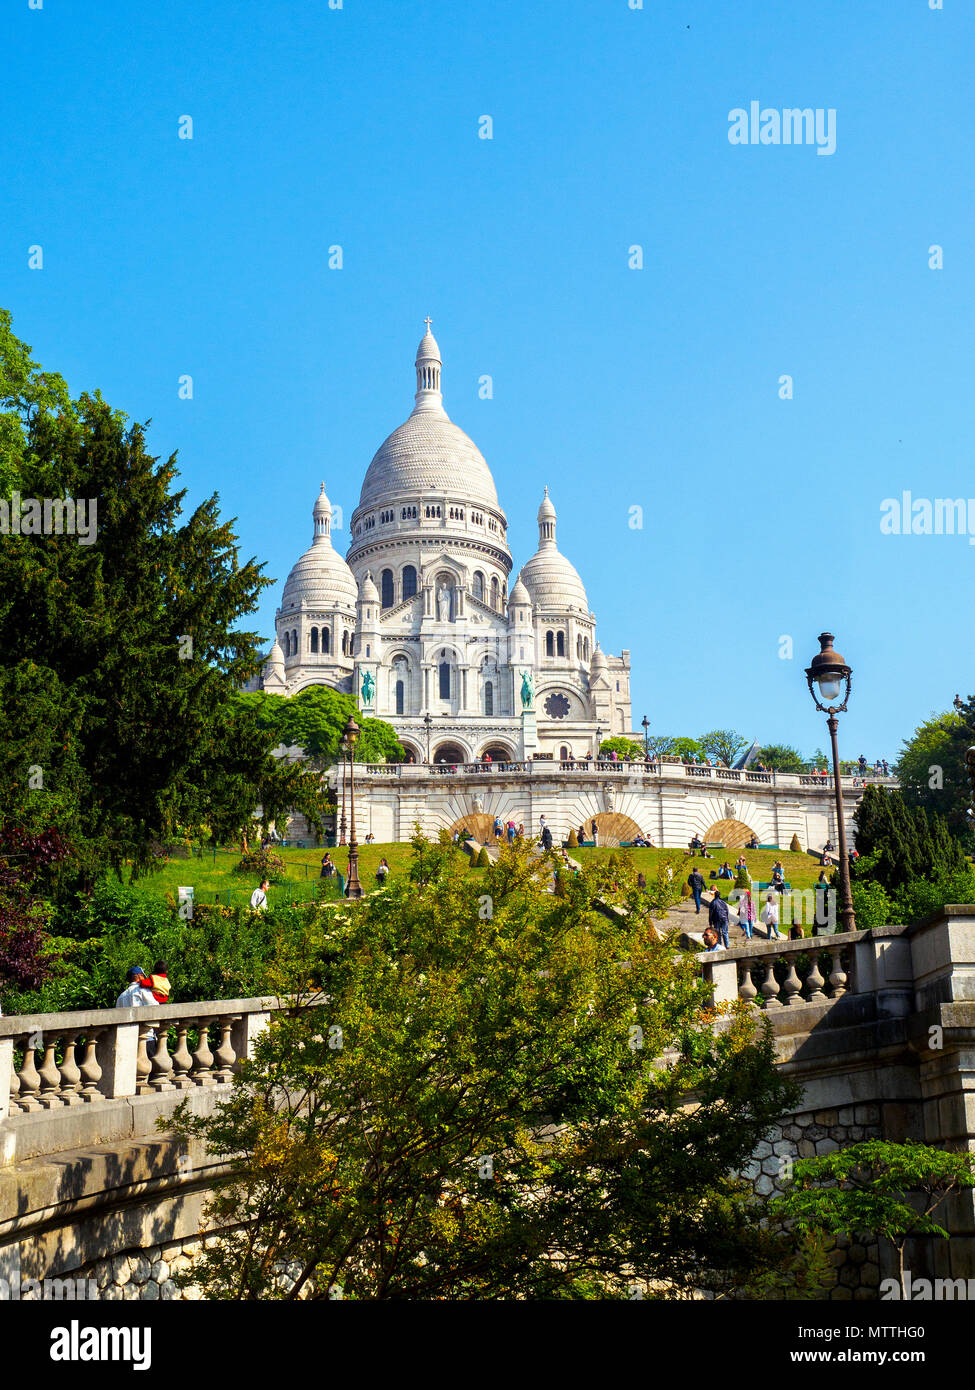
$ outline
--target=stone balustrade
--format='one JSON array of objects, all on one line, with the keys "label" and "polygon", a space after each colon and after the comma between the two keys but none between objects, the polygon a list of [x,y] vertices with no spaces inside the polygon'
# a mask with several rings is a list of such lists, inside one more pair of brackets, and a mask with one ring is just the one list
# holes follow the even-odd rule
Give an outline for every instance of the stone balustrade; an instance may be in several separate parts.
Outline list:
[{"label": "stone balustrade", "polygon": [[738,999],[767,1010],[805,1004],[822,1004],[857,991],[855,959],[860,932],[791,940],[753,941],[730,950],[708,953],[702,965],[705,976],[714,986],[716,1000]]},{"label": "stone balustrade", "polygon": [[[801,774],[733,769],[655,759],[616,760],[583,758],[568,760],[538,759],[485,762],[397,764],[356,763],[353,768],[357,782],[380,778],[416,779],[433,776],[459,776],[510,775],[552,778],[611,775],[664,778],[691,778],[704,781],[772,786],[782,788],[810,787],[830,790],[834,784],[833,776],[822,777]],[[900,785],[895,777],[870,776],[870,782],[893,787]],[[841,779],[842,787],[851,789],[862,784],[862,777],[844,775]]]},{"label": "stone balustrade", "polygon": [[0,1018],[0,1120],[99,1104],[126,1097],[155,1095],[229,1083],[239,1062],[250,1054],[252,1043],[278,1005],[266,998],[119,1009],[110,1009]]}]

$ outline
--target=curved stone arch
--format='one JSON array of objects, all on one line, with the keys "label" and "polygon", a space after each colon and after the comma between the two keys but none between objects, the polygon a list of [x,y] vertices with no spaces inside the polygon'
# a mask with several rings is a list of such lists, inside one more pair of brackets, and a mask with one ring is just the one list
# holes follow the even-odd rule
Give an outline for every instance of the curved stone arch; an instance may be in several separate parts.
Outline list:
[{"label": "curved stone arch", "polygon": [[303,677],[296,681],[294,685],[289,685],[288,692],[288,696],[293,696],[308,688],[316,686],[326,686],[332,689],[336,688],[333,684],[325,679],[323,675],[313,675]]},{"label": "curved stone arch", "polygon": [[[441,738],[439,742],[433,745],[431,753],[433,764],[442,761],[452,764],[475,762],[469,746],[460,738],[452,734]],[[454,750],[463,755],[459,757],[441,757],[446,750]]]},{"label": "curved stone arch", "polygon": [[455,832],[459,833],[467,829],[478,845],[495,843],[493,831],[494,817],[485,813],[473,812],[459,818],[446,827],[448,834],[452,837]]},{"label": "curved stone arch", "polygon": [[548,719],[555,728],[565,721],[552,719],[544,712],[544,701],[550,694],[561,694],[570,698],[570,709],[565,720],[576,723],[590,720],[588,700],[570,679],[561,681],[547,681],[542,685],[535,688],[534,703],[538,718]]},{"label": "curved stone arch", "polygon": [[418,764],[424,763],[426,756],[425,749],[421,748],[419,742],[406,736],[398,734],[399,740],[403,747],[407,757],[412,754],[414,762]]},{"label": "curved stone arch", "polygon": [[508,762],[515,761],[516,755],[514,747],[507,739],[493,737],[486,740],[477,753],[477,760],[482,759],[485,753],[489,752],[494,761],[504,761]]},{"label": "curved stone arch", "polygon": [[585,827],[587,838],[591,835],[591,825],[594,818],[597,825],[597,846],[618,847],[624,843],[630,843],[637,836],[642,834],[640,826],[630,817],[620,812],[599,812],[594,815],[590,815],[581,822]]},{"label": "curved stone arch", "polygon": [[746,844],[757,832],[744,822],[736,819],[723,818],[713,822],[706,832],[702,837],[706,843],[719,843],[730,849],[737,848],[743,848]]}]

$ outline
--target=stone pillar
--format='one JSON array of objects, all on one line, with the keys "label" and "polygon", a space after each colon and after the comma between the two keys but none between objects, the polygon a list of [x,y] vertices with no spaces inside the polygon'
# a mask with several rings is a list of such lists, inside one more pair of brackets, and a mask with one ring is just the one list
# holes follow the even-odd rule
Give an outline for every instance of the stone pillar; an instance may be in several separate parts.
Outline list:
[{"label": "stone pillar", "polygon": [[136,1070],[140,1025],[136,1022],[123,1022],[105,1030],[98,1040],[96,1056],[102,1070],[101,1091],[108,1099],[135,1095],[137,1076]]},{"label": "stone pillar", "polygon": [[248,1013],[234,1017],[231,1035],[231,1044],[239,1062],[253,1057],[254,1043],[259,1034],[268,1026],[271,1016],[270,1011],[263,1012]]},{"label": "stone pillar", "polygon": [[11,1083],[14,1072],[14,1066],[13,1047],[14,1041],[12,1037],[0,1038],[0,1123],[9,1116],[9,1103]]},{"label": "stone pillar", "polygon": [[536,717],[534,710],[523,710],[521,716],[521,746],[520,757],[524,760],[529,760],[538,747]]}]

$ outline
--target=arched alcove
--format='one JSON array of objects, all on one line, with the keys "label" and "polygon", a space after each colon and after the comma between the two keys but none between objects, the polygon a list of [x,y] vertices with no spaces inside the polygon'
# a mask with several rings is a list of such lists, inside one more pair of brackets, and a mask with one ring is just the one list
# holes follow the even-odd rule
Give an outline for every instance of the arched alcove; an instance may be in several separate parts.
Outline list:
[{"label": "arched alcove", "polygon": [[722,819],[713,823],[702,837],[706,843],[715,843],[722,844],[728,848],[742,848],[752,839],[755,834],[751,827],[738,819]]}]

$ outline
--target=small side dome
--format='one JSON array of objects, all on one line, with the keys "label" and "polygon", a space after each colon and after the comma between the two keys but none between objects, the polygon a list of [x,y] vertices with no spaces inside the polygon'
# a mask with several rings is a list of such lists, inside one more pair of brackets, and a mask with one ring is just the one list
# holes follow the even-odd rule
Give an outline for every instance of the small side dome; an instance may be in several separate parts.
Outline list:
[{"label": "small side dome", "polygon": [[597,641],[592,657],[590,670],[594,673],[608,669],[608,661]]},{"label": "small side dome", "polygon": [[442,360],[439,348],[430,328],[428,319],[428,325],[424,336],[421,340],[417,350],[416,363],[432,360],[442,364]]},{"label": "small side dome", "polygon": [[361,585],[360,594],[360,602],[372,602],[378,604],[380,600],[379,592],[373,580],[371,571],[367,571]]},{"label": "small side dome", "polygon": [[531,597],[526,587],[519,577],[516,582],[510,593],[508,602],[510,607],[520,605],[531,606]]},{"label": "small side dome", "polygon": [[313,507],[313,517],[318,517],[324,515],[331,517],[332,510],[330,502],[326,494],[324,481],[322,481],[320,493]]},{"label": "small side dome", "polygon": [[544,488],[544,495],[537,514],[537,520],[540,524],[545,521],[554,521],[558,518],[554,505],[549,497],[547,485]]}]

